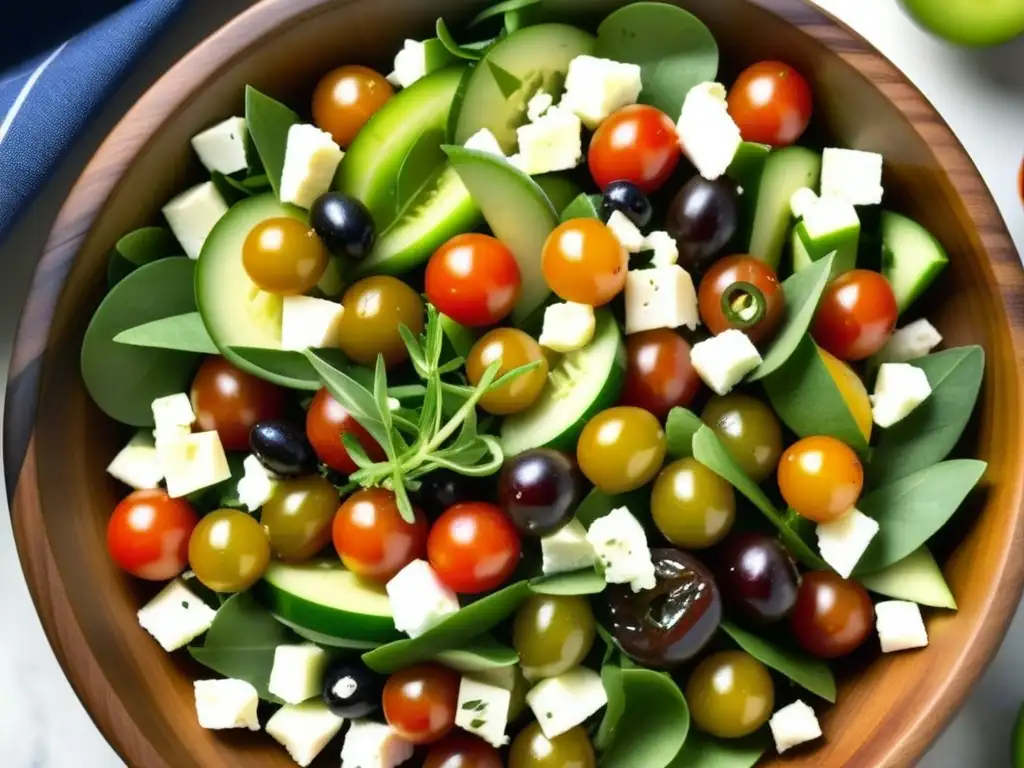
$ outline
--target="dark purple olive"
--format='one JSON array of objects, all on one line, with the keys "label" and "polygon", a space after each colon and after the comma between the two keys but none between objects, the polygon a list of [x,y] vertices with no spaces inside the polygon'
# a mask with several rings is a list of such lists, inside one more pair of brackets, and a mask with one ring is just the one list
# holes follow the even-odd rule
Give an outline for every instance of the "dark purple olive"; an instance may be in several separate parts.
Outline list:
[{"label": "dark purple olive", "polygon": [[624,652],[638,663],[654,668],[669,669],[685,663],[701,652],[718,630],[722,615],[722,606],[718,588],[710,571],[692,555],[673,548],[658,548],[651,550],[657,581],[655,589],[634,593],[629,585],[610,585],[605,592],[609,623],[613,635]]},{"label": "dark purple olive", "polygon": [[323,700],[330,711],[337,716],[345,718],[362,718],[380,709],[384,680],[357,660],[344,659],[336,662],[327,669],[324,675],[322,693]]},{"label": "dark purple olive", "polygon": [[262,421],[254,425],[250,432],[250,449],[264,467],[274,474],[287,477],[309,474],[315,472],[318,465],[317,457],[303,430],[290,422],[281,420]]},{"label": "dark purple olive", "polygon": [[688,270],[700,272],[719,256],[736,233],[739,221],[739,194],[735,183],[724,177],[715,181],[709,181],[700,176],[696,176],[683,186],[669,205],[666,217],[666,229],[676,241],[679,249],[679,264]]},{"label": "dark purple olive", "polygon": [[602,221],[607,222],[614,211],[620,211],[635,225],[640,228],[644,228],[649,224],[653,214],[653,210],[650,200],[636,185],[628,181],[615,181],[608,185],[603,194],[600,214]]},{"label": "dark purple olive", "polygon": [[574,461],[567,454],[551,449],[533,449],[505,461],[497,487],[499,504],[520,532],[526,535],[541,537],[554,533],[570,522],[582,496],[582,477]]},{"label": "dark purple olive", "polygon": [[419,505],[431,518],[436,518],[452,506],[465,502],[490,500],[491,494],[486,487],[484,479],[466,476],[449,470],[438,470],[425,475],[421,480],[419,489],[416,494]]},{"label": "dark purple olive", "polygon": [[718,583],[726,606],[729,611],[758,624],[769,624],[782,620],[793,608],[798,597],[800,579],[798,571],[790,555],[774,537],[758,533],[743,533],[728,537],[716,551],[716,571]]},{"label": "dark purple olive", "polygon": [[376,231],[371,213],[362,202],[351,196],[334,192],[328,192],[318,197],[310,210],[310,224],[316,233],[333,254],[358,260],[366,257],[372,249],[376,239]]}]

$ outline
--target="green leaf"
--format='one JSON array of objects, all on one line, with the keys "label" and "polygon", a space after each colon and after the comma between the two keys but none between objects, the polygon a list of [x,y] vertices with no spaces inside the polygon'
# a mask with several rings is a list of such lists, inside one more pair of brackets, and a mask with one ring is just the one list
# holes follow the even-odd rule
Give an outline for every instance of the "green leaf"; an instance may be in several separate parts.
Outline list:
[{"label": "green leaf", "polygon": [[389,432],[380,419],[380,414],[372,392],[346,372],[335,367],[323,360],[317,351],[309,350],[305,353],[307,358],[320,377],[323,384],[333,396],[374,439],[381,447],[391,442]]},{"label": "green leaf", "polygon": [[283,104],[261,93],[251,86],[247,86],[245,94],[245,116],[250,136],[265,169],[266,176],[275,196],[280,197],[280,183],[284,164],[288,133],[291,126],[301,122],[299,115]]},{"label": "green leaf", "polygon": [[536,594],[574,596],[599,594],[604,591],[606,584],[604,577],[593,568],[589,568],[551,576],[544,576],[533,579],[530,583],[530,590]]},{"label": "green leaf", "polygon": [[376,408],[376,418],[382,423],[386,440],[381,444],[389,460],[394,461],[397,456],[392,415],[390,407],[385,366],[383,355],[378,355],[375,368],[373,390],[373,398]]},{"label": "green leaf", "polygon": [[755,768],[761,757],[769,748],[770,740],[767,733],[762,729],[742,739],[719,740],[695,730],[691,731],[681,751],[667,768]]},{"label": "green leaf", "polygon": [[445,139],[443,129],[425,129],[408,151],[400,167],[395,184],[396,215],[430,185],[435,184],[438,173],[442,171],[447,162],[447,157],[440,148]]},{"label": "green leaf", "polygon": [[146,227],[134,231],[120,238],[111,253],[108,265],[108,286],[112,288],[129,274],[144,265],[165,258],[177,256],[184,256],[182,248],[170,230],[163,227]]},{"label": "green leaf", "polygon": [[451,668],[464,673],[472,673],[513,666],[517,664],[520,658],[514,649],[499,643],[490,634],[484,634],[476,638],[463,648],[444,651],[436,656],[437,661]]},{"label": "green leaf", "polygon": [[448,28],[443,18],[438,17],[436,24],[436,34],[438,39],[453,56],[470,61],[477,61],[481,59],[483,55],[481,48],[465,48],[458,43]]},{"label": "green leaf", "polygon": [[949,519],[982,477],[987,466],[985,462],[974,460],[951,460],[927,468],[875,490],[859,501],[856,508],[876,520],[881,527],[854,571],[858,574],[868,574],[876,572],[905,558],[927,542]]},{"label": "green leaf", "polygon": [[607,698],[607,702],[603,716],[593,740],[595,749],[602,752],[608,749],[614,738],[616,729],[625,711],[626,703],[622,668],[618,665],[605,662],[602,667],[600,674]]},{"label": "green leaf", "polygon": [[477,339],[476,332],[458,323],[446,315],[440,314],[439,320],[445,337],[455,356],[467,359],[471,350]]},{"label": "green leaf", "polygon": [[824,290],[829,281],[835,254],[831,253],[786,279],[782,284],[785,301],[786,313],[782,327],[765,353],[762,362],[749,376],[750,381],[759,380],[779,369],[792,355],[807,333]]},{"label": "green leaf", "polygon": [[588,529],[595,520],[608,514],[614,509],[625,506],[643,524],[650,523],[650,488],[643,488],[623,494],[610,495],[594,487],[577,508],[575,519]]},{"label": "green leaf", "polygon": [[473,27],[490,18],[540,3],[543,0],[504,0],[481,11],[469,22],[468,26]]},{"label": "green leaf", "polygon": [[667,766],[679,752],[687,737],[690,721],[689,711],[683,694],[675,682],[666,674],[642,668],[621,670],[624,699],[623,712],[614,728],[599,762],[601,768],[636,768],[640,766]]},{"label": "green leaf", "polygon": [[192,312],[160,319],[131,328],[121,332],[114,337],[115,342],[132,346],[167,349],[204,354],[216,355],[220,352],[210,337],[199,312]]},{"label": "green leaf", "polygon": [[727,621],[722,621],[721,629],[744,651],[766,666],[781,674],[812,693],[832,703],[836,701],[836,684],[831,670],[824,661],[812,657],[802,652],[778,646]]},{"label": "green leaf", "polygon": [[523,84],[516,76],[504,69],[494,62],[488,59],[486,64],[503,96],[507,99],[511,98],[522,88]]},{"label": "green leaf", "polygon": [[570,220],[582,218],[600,220],[600,213],[601,197],[597,195],[580,194],[566,206],[560,215],[560,221],[564,223]]},{"label": "green leaf", "polygon": [[979,345],[945,350],[909,363],[924,371],[932,388],[931,396],[903,420],[882,432],[866,470],[866,480],[869,488],[880,487],[943,460],[957,444],[972,414],[979,394],[984,372],[984,351]]},{"label": "green leaf", "polygon": [[[262,369],[270,371],[288,380],[290,388],[314,391],[320,389],[322,385],[320,377],[303,352],[268,348],[231,346],[230,350],[241,358]],[[372,386],[372,373],[367,369],[352,363],[339,349],[327,349],[314,350],[321,360],[335,368],[346,371],[348,375],[368,388]]]},{"label": "green leaf", "polygon": [[211,180],[218,191],[227,203],[229,207],[242,200],[255,194],[240,181],[217,171],[211,173]]},{"label": "green leaf", "polygon": [[887,597],[950,610],[957,610],[957,604],[940,568],[927,547],[921,547],[906,557],[879,571],[859,577],[859,581],[870,591]]},{"label": "green leaf", "polygon": [[363,651],[379,647],[380,643],[337,637],[304,627],[274,614],[276,620],[290,629],[297,635],[303,639],[323,647]]},{"label": "green leaf", "polygon": [[264,192],[270,189],[270,182],[268,177],[265,173],[262,173],[248,177],[241,182],[242,186],[253,194]]},{"label": "green leaf", "polygon": [[669,413],[666,423],[667,452],[672,458],[679,459],[688,457],[693,454],[693,437],[703,424],[699,417],[687,409],[675,406]]},{"label": "green leaf", "polygon": [[596,56],[641,65],[643,87],[639,101],[659,108],[674,120],[679,118],[685,97],[691,88],[703,82],[716,80],[719,61],[718,47],[713,35],[697,17],[675,6],[661,3],[641,2],[628,5],[608,16],[598,28]]}]

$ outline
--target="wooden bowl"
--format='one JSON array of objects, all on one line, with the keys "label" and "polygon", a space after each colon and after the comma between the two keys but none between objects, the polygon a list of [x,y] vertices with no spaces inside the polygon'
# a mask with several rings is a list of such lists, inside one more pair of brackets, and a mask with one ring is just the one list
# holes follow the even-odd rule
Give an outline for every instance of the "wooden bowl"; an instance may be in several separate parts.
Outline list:
[{"label": "wooden bowl", "polygon": [[[17,337],[7,396],[4,441],[7,483],[17,544],[30,589],[51,643],[70,681],[103,732],[130,765],[157,768],[289,766],[293,763],[268,737],[204,731],[196,723],[191,680],[203,674],[183,653],[167,655],[137,626],[135,611],[153,589],[122,575],[108,559],[104,537],[106,521],[121,491],[103,470],[124,436],[89,402],[77,366],[84,327],[104,291],[106,255],[119,235],[159,218],[159,207],[196,172],[188,140],[200,127],[242,110],[243,86],[248,83],[297,105],[307,104],[316,77],[335,65],[357,62],[386,66],[404,37],[429,37],[439,13],[455,22],[478,4],[451,0],[264,0],[203,43],[167,73],[123,119],[89,164],[59,215],[36,273]],[[1021,555],[1024,431],[1020,369],[1024,299],[1021,265],[997,210],[976,169],[946,125],[902,74],[858,36],[801,0],[691,0],[682,3],[710,25],[722,48],[728,76],[755,60],[781,57],[813,80],[819,113],[840,145],[880,152],[886,157],[887,204],[923,222],[947,247],[952,263],[929,314],[950,344],[981,343],[989,363],[973,452],[990,463],[976,520],[945,562],[945,571],[960,607],[959,614],[934,612],[929,621],[931,644],[926,651],[886,656],[842,680],[838,705],[824,718],[825,743],[782,762],[796,766],[905,766],[915,761],[954,712],[1000,642],[1021,593],[1024,565]],[[622,3],[574,0],[588,10]],[[338,764],[334,747],[322,759],[324,765]]]}]

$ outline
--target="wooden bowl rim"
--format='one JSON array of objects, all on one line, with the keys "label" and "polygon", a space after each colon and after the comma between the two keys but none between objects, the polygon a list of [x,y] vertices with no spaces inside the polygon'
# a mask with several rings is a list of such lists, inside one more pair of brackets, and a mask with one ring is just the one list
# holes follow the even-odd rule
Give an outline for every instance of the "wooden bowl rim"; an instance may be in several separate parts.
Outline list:
[{"label": "wooden bowl rim", "polygon": [[[115,126],[83,170],[56,219],[34,274],[14,343],[8,377],[3,430],[6,484],[17,551],[32,598],[54,653],[77,696],[105,738],[130,766],[155,756],[144,747],[146,739],[129,716],[115,716],[116,693],[94,658],[72,665],[66,646],[85,636],[71,612],[52,609],[68,605],[50,541],[29,536],[29,521],[37,516],[33,483],[38,458],[32,432],[39,400],[43,358],[65,279],[95,220],[137,156],[173,114],[183,108],[205,84],[217,78],[233,59],[272,31],[306,22],[309,18],[361,0],[262,0],[215,31],[161,76]],[[997,237],[1010,244],[1010,255],[1016,257],[1004,220],[972,160],[933,106],[893,63],[847,25],[806,0],[746,0],[791,24],[796,17],[814,27],[803,31],[835,55],[847,60],[878,91],[895,83],[908,90],[904,101],[893,103],[926,145],[930,143],[911,118],[923,114],[949,150],[946,161],[928,146],[934,165],[942,170],[962,202],[968,192],[982,199],[967,213],[976,227],[983,218],[997,222]],[[902,742],[888,754],[908,763],[918,758],[944,727],[992,657],[1005,633],[1024,586],[1024,559],[1011,557],[1012,544],[1024,537],[1024,519],[1018,513],[1000,551],[999,604],[994,590],[987,598],[968,653],[946,673],[943,689],[926,702],[923,714],[898,732]],[[1020,403],[1024,342],[1013,330],[1007,310],[1000,312],[1000,326],[1009,326],[1019,382],[1011,398]],[[1024,511],[1024,473],[1017,474],[1010,498],[1013,507]],[[867,55],[875,61],[868,75],[850,58]],[[981,242],[988,267],[995,263],[993,244]],[[189,89],[170,88],[172,81],[192,81]],[[1018,429],[1018,441],[1024,449],[1024,434]],[[1023,269],[1014,257],[1016,271]]]}]

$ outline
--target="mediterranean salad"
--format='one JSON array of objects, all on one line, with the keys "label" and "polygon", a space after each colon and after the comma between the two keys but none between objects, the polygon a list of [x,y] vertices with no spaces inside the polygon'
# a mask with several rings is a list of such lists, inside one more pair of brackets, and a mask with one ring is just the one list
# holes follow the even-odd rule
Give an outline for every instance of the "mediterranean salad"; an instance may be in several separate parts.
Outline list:
[{"label": "mediterranean salad", "polygon": [[720,82],[718,45],[698,18],[674,6],[640,1],[597,20],[563,17],[552,2],[512,0],[483,11],[455,36],[441,18],[431,39],[405,41],[389,75],[349,63],[323,75],[309,100],[285,104],[249,87],[243,113],[207,128],[191,141],[206,178],[165,204],[162,223],[125,234],[110,256],[107,293],[85,332],[81,361],[84,384],[102,412],[136,431],[107,469],[128,490],[110,518],[106,541],[114,563],[135,578],[163,584],[138,612],[140,626],[170,653],[184,649],[196,663],[195,713],[202,728],[263,730],[304,767],[336,742],[344,768],[539,768],[751,766],[774,751],[811,750],[828,739],[827,708],[838,699],[833,659],[928,650],[927,614],[957,607],[929,546],[985,473],[984,462],[951,457],[974,411],[984,371],[981,347],[946,348],[920,300],[948,263],[943,247],[917,223],[886,206],[885,157],[829,142],[807,76],[779,60],[754,63],[731,82]]}]

